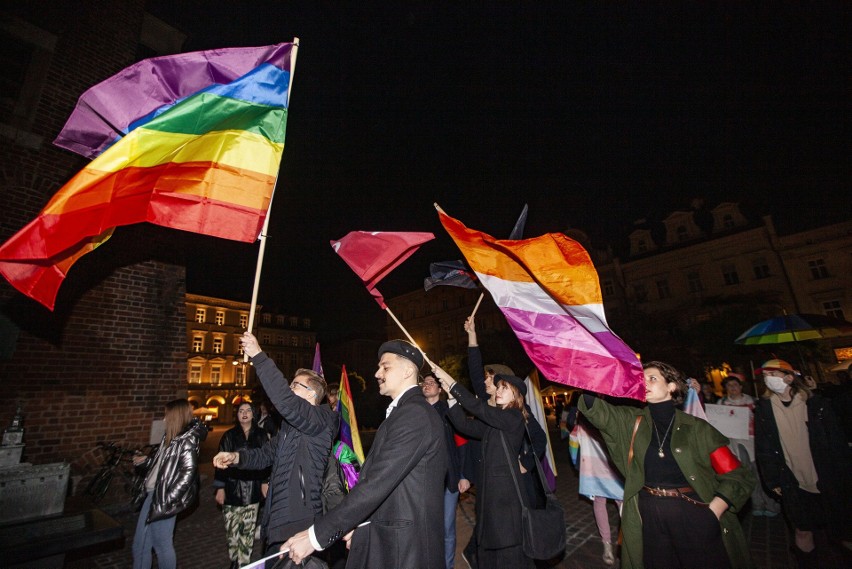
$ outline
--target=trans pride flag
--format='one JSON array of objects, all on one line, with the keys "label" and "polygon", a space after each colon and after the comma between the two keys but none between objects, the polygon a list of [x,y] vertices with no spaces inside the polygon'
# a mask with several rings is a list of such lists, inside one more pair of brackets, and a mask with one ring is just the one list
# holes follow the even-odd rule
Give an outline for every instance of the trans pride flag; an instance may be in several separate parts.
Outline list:
[{"label": "trans pride flag", "polygon": [[526,352],[541,373],[549,380],[618,397],[628,397],[644,401],[645,392],[642,367],[635,353],[608,328],[603,309],[602,297],[596,271],[588,254],[581,245],[562,234],[552,233],[535,238],[519,240],[498,240],[484,233],[468,228],[439,209],[440,221],[459,248],[484,287],[491,293]]},{"label": "trans pride flag", "polygon": [[245,242],[256,241],[269,207],[283,152],[291,74],[292,43],[256,48],[237,48],[175,55],[142,61],[86,91],[55,143],[95,159],[57,192],[36,218],[0,247],[0,272],[14,287],[52,310],[59,287],[73,263],[108,239],[115,227],[145,221],[172,228]]}]

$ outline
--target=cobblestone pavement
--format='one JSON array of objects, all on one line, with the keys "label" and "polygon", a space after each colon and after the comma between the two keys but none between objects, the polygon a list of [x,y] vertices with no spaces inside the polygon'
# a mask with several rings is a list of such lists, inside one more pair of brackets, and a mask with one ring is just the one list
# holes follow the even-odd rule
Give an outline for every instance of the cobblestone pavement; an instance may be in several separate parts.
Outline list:
[{"label": "cobblestone pavement", "polygon": [[[202,488],[199,506],[178,520],[175,533],[175,544],[179,567],[185,569],[228,568],[229,561],[225,544],[223,516],[215,504],[211,487],[213,470],[212,461],[224,428],[218,426],[203,444],[201,459]],[[602,547],[594,519],[591,503],[577,495],[578,479],[568,457],[567,442],[559,439],[558,431],[551,423],[550,432],[558,473],[557,494],[566,511],[567,548],[563,559],[538,565],[558,569],[594,569],[607,567],[601,559]],[[755,517],[744,515],[743,524],[755,564],[760,569],[785,569],[796,567],[788,552],[791,544],[785,524],[780,516],[775,518]],[[106,510],[125,526],[125,539],[94,550],[79,552],[66,557],[65,569],[115,569],[131,567],[131,545],[137,516],[120,507],[104,506]],[[461,499],[457,515],[458,543],[456,561],[456,568],[468,569],[461,557],[461,551],[471,535],[474,522],[474,497],[468,496]],[[837,556],[835,562],[824,567],[851,567],[850,557]],[[618,517],[615,504],[611,502],[608,506],[612,528],[618,528]],[[256,542],[253,560],[261,556],[260,543]]]}]

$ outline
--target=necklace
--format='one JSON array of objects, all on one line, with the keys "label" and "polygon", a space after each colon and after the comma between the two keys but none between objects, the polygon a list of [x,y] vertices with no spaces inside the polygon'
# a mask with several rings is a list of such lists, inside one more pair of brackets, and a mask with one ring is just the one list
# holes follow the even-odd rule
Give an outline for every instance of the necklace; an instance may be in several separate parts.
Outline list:
[{"label": "necklace", "polygon": [[665,454],[663,450],[664,443],[666,439],[673,424],[674,419],[674,415],[673,415],[661,441],[659,434],[656,424],[653,420],[652,422],[658,442],[658,455],[660,458],[664,458]]}]

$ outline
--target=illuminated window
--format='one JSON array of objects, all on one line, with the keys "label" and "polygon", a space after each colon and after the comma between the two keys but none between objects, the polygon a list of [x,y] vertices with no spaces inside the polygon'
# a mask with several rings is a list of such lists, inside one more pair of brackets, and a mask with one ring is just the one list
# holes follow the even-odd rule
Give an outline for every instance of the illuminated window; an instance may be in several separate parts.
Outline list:
[{"label": "illuminated window", "polygon": [[193,352],[201,352],[203,349],[203,338],[200,336],[194,336],[193,339],[192,348]]},{"label": "illuminated window", "polygon": [[289,326],[294,327],[294,328],[298,326],[298,318],[294,316],[293,316],[289,318]]},{"label": "illuminated window", "polygon": [[299,338],[296,336],[292,336],[291,339],[291,346],[296,347],[300,346],[299,345]]},{"label": "illuminated window", "polygon": [[277,326],[278,325],[283,326],[285,323],[285,317],[282,315],[278,315],[276,319]]},{"label": "illuminated window", "polygon": [[248,329],[248,315],[244,314],[240,314],[240,327],[244,329]]},{"label": "illuminated window", "polygon": [[199,323],[204,323],[206,318],[206,310],[203,308],[197,308],[196,311],[195,317],[195,321]]},{"label": "illuminated window", "polygon": [[239,364],[235,366],[235,375],[234,373],[235,381],[236,386],[245,386],[245,374],[243,366]]},{"label": "illuminated window", "polygon": [[201,383],[202,373],[202,369],[200,365],[190,365],[189,382],[194,383],[196,384]]},{"label": "illuminated window", "polygon": [[210,380],[211,378],[211,384],[216,386],[221,385],[222,377],[222,367],[217,365],[216,366],[212,366]]},{"label": "illuminated window", "polygon": [[225,324],[225,315],[224,311],[217,311],[216,313],[215,320],[216,324],[220,326]]},{"label": "illuminated window", "polygon": [[223,338],[214,338],[213,343],[213,352],[218,354],[223,352],[223,348],[224,342]]}]

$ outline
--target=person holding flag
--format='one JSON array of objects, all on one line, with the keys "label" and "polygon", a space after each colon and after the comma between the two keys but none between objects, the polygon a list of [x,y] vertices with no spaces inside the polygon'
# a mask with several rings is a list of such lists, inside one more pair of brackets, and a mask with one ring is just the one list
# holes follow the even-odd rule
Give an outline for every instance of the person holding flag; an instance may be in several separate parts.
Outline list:
[{"label": "person holding flag", "polygon": [[621,568],[685,568],[692,569],[749,568],[753,566],[745,537],[736,514],[749,498],[755,482],[752,472],[741,464],[728,447],[728,439],[705,421],[687,414],[675,407],[682,402],[687,390],[683,374],[664,362],[651,361],[643,364],[647,405],[643,408],[613,404],[587,393],[580,398],[579,411],[602,435],[613,462],[624,476],[623,538]]}]

